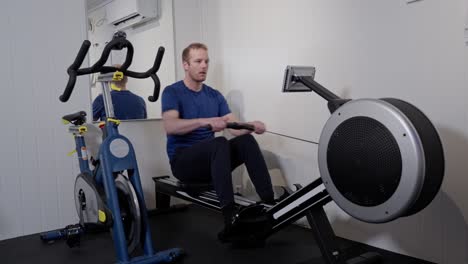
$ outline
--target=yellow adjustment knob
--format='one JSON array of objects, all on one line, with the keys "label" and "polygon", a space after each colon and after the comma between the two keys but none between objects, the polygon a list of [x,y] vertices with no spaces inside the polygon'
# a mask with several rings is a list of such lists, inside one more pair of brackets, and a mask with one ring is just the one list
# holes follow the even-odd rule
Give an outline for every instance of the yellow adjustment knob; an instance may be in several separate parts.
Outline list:
[{"label": "yellow adjustment knob", "polygon": [[98,212],[98,218],[101,223],[105,223],[106,221],[106,216],[105,212],[104,212],[100,210]]},{"label": "yellow adjustment knob", "polygon": [[117,71],[113,74],[113,81],[120,81],[122,80],[124,76],[123,72]]},{"label": "yellow adjustment knob", "polygon": [[80,133],[86,133],[88,129],[87,128],[86,126],[81,126],[78,128],[79,132]]},{"label": "yellow adjustment knob", "polygon": [[122,122],[121,121],[117,119],[107,118],[107,121],[115,123],[117,125],[118,125]]},{"label": "yellow adjustment knob", "polygon": [[71,156],[75,153],[77,152],[76,149],[72,151],[71,150],[68,154],[67,152],[67,156]]},{"label": "yellow adjustment knob", "polygon": [[111,89],[115,91],[121,91],[122,89],[118,87],[113,83],[111,85]]}]

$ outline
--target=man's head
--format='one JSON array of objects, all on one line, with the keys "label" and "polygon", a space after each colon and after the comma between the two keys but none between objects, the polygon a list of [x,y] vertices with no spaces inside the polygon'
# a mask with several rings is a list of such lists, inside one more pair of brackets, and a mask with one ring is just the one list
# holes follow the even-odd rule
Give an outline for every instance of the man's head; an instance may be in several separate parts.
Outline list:
[{"label": "man's head", "polygon": [[[124,75],[123,79],[120,81],[112,81],[112,84],[116,86],[116,87],[121,89],[124,90],[126,89],[126,85],[128,80],[128,77]],[[112,66],[118,69],[120,69],[122,65],[118,64],[116,64],[112,65]]]},{"label": "man's head", "polygon": [[208,55],[208,50],[207,46],[201,43],[193,43],[183,50],[182,56],[182,60],[186,78],[190,78],[193,81],[200,83],[206,80],[207,73],[208,69],[209,60]]}]

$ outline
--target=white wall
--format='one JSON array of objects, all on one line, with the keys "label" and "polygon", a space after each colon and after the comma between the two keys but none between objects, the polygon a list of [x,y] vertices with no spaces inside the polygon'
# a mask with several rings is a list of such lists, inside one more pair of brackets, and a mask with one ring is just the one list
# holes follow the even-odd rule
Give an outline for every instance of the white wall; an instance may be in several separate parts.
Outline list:
[{"label": "white wall", "polygon": [[70,102],[66,104],[59,102],[58,97],[63,92],[67,79],[66,69],[71,63],[82,42],[86,38],[85,23],[85,7],[83,1],[48,0],[44,1],[3,1],[0,10],[0,29],[2,36],[0,43],[0,78],[2,82],[2,95],[0,99],[0,122],[4,125],[0,141],[0,166],[2,170],[0,177],[0,240],[41,231],[68,224],[76,213],[71,192],[78,165],[65,155],[71,150],[72,138],[66,133],[66,129],[61,123],[61,115],[82,109],[89,109],[89,94],[85,82],[78,82]]},{"label": "white wall", "polygon": [[[468,112],[466,105],[468,78],[468,49],[464,44],[465,0],[442,1],[426,0],[407,5],[405,1],[381,1],[359,0],[352,1],[322,0],[268,1],[264,0],[248,1],[199,0],[187,5],[184,1],[175,1],[176,50],[180,50],[193,40],[207,43],[210,51],[210,73],[207,82],[223,92],[227,97],[233,109],[245,120],[259,119],[266,122],[269,130],[312,140],[318,141],[321,130],[329,115],[324,100],[315,94],[281,94],[281,87],[285,65],[309,65],[317,67],[316,80],[340,96],[352,98],[370,98],[393,97],[403,99],[416,105],[433,121],[443,141],[446,160],[446,172],[442,190],[431,205],[417,215],[386,224],[374,225],[358,222],[345,214],[333,204],[327,206],[327,212],[338,235],[388,249],[439,263],[468,263],[466,248],[468,248],[468,198],[466,193],[468,164],[465,159],[468,154]],[[289,183],[307,183],[318,177],[316,146],[270,135],[259,137],[262,146],[269,151]]]},{"label": "white wall", "polygon": [[177,79],[184,79],[184,70],[182,66],[182,52],[185,47],[194,42],[198,42],[202,39],[205,31],[203,27],[204,23],[204,16],[202,14],[201,0],[193,1],[188,1],[174,0],[174,23],[175,49],[176,73]]}]

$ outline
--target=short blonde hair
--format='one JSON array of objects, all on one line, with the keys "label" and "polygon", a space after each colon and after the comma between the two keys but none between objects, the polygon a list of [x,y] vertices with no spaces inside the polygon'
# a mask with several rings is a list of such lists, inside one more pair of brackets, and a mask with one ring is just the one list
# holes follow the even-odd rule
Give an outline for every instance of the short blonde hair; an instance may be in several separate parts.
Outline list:
[{"label": "short blonde hair", "polygon": [[189,62],[190,56],[190,50],[204,49],[204,50],[208,51],[208,47],[205,44],[196,42],[197,43],[192,43],[183,50],[182,55],[182,61],[185,62]]}]

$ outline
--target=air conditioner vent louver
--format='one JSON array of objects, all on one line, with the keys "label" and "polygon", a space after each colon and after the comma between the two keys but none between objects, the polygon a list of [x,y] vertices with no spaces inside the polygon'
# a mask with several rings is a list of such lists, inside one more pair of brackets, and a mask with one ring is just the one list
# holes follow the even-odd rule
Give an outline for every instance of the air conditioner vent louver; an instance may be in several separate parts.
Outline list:
[{"label": "air conditioner vent louver", "polygon": [[159,0],[115,0],[106,5],[106,11],[107,19],[111,25],[112,25],[118,30],[122,30],[127,28],[132,27],[152,19],[157,19],[159,14]]}]

